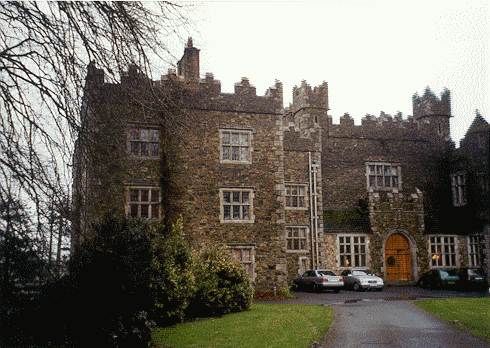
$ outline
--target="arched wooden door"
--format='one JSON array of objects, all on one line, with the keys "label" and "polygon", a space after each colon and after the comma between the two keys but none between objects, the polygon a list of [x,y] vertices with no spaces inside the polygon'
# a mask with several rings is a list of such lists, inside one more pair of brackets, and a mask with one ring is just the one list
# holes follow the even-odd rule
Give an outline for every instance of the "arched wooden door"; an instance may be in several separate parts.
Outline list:
[{"label": "arched wooden door", "polygon": [[385,261],[387,277],[387,281],[412,280],[412,273],[411,260],[410,247],[407,239],[402,234],[392,234],[387,240],[385,246]]}]

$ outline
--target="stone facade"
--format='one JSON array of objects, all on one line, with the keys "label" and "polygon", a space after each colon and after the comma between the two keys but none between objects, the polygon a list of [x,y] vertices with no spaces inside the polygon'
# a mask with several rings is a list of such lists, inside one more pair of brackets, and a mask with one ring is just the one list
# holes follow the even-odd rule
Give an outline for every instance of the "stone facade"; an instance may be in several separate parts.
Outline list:
[{"label": "stone facade", "polygon": [[[175,201],[175,211],[183,214],[186,237],[195,247],[210,242],[225,244],[244,265],[255,284],[281,286],[308,268],[327,268],[337,271],[352,267],[365,267],[393,280],[414,280],[432,265],[431,259],[446,257],[437,251],[446,242],[458,245],[458,261],[449,266],[455,267],[464,263],[465,237],[427,227],[424,190],[429,180],[426,162],[450,148],[449,134],[450,104],[448,90],[438,99],[428,89],[422,97],[413,96],[414,116],[404,119],[400,113],[393,117],[383,113],[378,117],[367,115],[358,127],[347,113],[336,125],[328,114],[328,87],[326,83],[313,88],[304,81],[293,90],[293,104],[284,109],[282,85],[278,80],[263,96],[257,96],[255,89],[245,77],[237,83],[233,94],[221,93],[221,84],[209,73],[201,80],[199,69],[199,52],[190,39],[182,58],[178,63],[178,72],[171,70],[158,81],[150,81],[133,66],[122,76],[119,84],[104,83],[104,72],[90,64],[81,119],[86,135],[77,141],[74,159],[74,205],[77,212],[75,242],[84,236],[91,222],[96,221],[106,212],[117,211],[158,221],[161,217],[159,202],[162,196],[161,171],[170,166],[181,193]],[[169,138],[172,145],[172,164],[162,157],[168,150]],[[441,233],[453,236],[450,242],[440,238]],[[401,276],[397,270],[402,263],[407,270]],[[397,245],[404,245],[399,253]]]},{"label": "stone facade", "polygon": [[490,204],[489,176],[490,160],[489,148],[490,140],[490,126],[477,111],[476,116],[466,135],[461,141],[459,149],[453,154],[448,162],[450,183],[452,194],[451,207],[447,209],[449,225],[462,232],[460,243],[461,247],[460,260],[461,264],[468,267],[481,267],[486,273],[490,275]]}]

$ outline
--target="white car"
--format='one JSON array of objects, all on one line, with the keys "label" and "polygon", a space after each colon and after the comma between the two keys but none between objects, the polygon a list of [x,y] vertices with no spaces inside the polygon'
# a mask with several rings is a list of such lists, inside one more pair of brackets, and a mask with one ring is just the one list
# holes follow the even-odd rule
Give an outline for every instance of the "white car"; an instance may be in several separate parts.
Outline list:
[{"label": "white car", "polygon": [[378,291],[382,291],[384,284],[383,279],[375,275],[369,273],[369,271],[364,269],[355,269],[351,270],[346,270],[341,273],[342,278],[343,276],[345,287],[350,288],[356,291],[361,291],[369,289],[374,289]]}]

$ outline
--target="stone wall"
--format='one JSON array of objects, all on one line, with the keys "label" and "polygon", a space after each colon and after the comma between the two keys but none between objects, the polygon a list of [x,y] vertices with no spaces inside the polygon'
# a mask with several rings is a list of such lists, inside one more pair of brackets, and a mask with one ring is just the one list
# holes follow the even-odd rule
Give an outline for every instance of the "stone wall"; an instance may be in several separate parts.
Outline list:
[{"label": "stone wall", "polygon": [[404,195],[396,190],[392,192],[369,192],[369,207],[371,226],[373,234],[371,238],[370,246],[371,258],[371,268],[374,272],[386,275],[386,269],[384,249],[385,244],[389,236],[395,233],[401,234],[408,240],[412,262],[412,275],[416,280],[420,274],[428,269],[428,261],[427,244],[425,236],[424,213],[423,196],[421,190],[408,195]]},{"label": "stone wall", "polygon": [[444,138],[435,134],[421,126],[410,118],[406,120],[400,119],[394,120],[386,115],[376,118],[367,115],[362,126],[357,126],[347,120],[351,120],[350,116],[346,115],[340,125],[332,124],[330,117],[325,124],[322,137],[323,145],[322,159],[324,203],[325,209],[336,211],[348,209],[354,205],[361,199],[367,199],[367,189],[366,162],[381,162],[397,164],[401,167],[400,186],[400,191],[413,191],[417,188],[421,188],[425,181],[424,165],[428,158],[439,153],[446,147],[447,143]]},{"label": "stone wall", "polygon": [[[192,125],[192,132],[179,145],[182,168],[181,182],[185,190],[185,213],[184,226],[192,243],[197,245],[210,241],[231,245],[245,245],[254,247],[255,259],[254,280],[258,283],[272,283],[279,285],[286,281],[287,275],[285,251],[283,194],[284,186],[283,161],[283,143],[281,129],[282,114],[275,109],[274,100],[268,105],[261,98],[262,110],[268,109],[274,112],[267,113],[242,111],[260,97],[245,93],[225,97],[226,108],[210,102],[212,109],[196,108],[187,108],[184,113],[185,117],[198,121]],[[253,193],[253,223],[241,221],[223,223],[220,219],[220,189],[237,188],[251,189]],[[243,130],[252,132],[250,163],[223,163],[220,159],[220,130]],[[235,99],[236,105],[229,101]],[[201,100],[201,106],[206,103]]]}]

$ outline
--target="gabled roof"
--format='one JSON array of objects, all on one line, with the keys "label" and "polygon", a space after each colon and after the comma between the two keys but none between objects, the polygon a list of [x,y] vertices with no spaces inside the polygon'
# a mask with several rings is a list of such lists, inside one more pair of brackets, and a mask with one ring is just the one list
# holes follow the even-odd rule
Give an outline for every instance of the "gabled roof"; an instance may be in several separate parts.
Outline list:
[{"label": "gabled roof", "polygon": [[477,110],[476,116],[472,124],[467,132],[465,136],[465,139],[469,134],[473,133],[482,132],[486,132],[490,131],[490,125],[481,115]]}]

